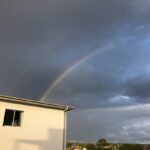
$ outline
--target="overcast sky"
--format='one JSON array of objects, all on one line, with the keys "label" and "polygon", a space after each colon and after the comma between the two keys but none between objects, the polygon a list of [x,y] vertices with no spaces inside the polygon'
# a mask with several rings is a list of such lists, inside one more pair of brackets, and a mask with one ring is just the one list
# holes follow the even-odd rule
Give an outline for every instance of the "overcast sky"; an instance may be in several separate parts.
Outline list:
[{"label": "overcast sky", "polygon": [[106,138],[110,141],[117,142],[131,142],[150,143],[150,49],[150,0],[51,0],[0,0],[0,90],[0,94],[40,100],[44,95],[45,102],[71,105],[77,108],[68,114],[68,140],[95,142],[100,138]]}]

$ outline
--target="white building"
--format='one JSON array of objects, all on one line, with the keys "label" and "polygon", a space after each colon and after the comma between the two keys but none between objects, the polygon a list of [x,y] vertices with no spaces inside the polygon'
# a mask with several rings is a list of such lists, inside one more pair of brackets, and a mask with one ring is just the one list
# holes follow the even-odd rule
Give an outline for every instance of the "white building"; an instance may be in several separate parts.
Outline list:
[{"label": "white building", "polygon": [[73,107],[53,104],[42,103],[38,101],[5,96],[0,96],[0,149],[3,150],[64,150],[65,146],[66,132],[66,112],[74,108],[71,108]]}]

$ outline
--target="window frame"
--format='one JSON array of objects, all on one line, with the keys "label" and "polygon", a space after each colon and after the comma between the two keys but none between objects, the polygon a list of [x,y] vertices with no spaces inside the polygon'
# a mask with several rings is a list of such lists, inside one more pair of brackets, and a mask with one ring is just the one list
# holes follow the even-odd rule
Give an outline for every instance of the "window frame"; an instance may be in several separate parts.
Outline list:
[{"label": "window frame", "polygon": [[[6,108],[4,114],[3,122],[3,126],[16,127],[21,127],[22,123],[22,115],[24,111],[20,110],[12,109]],[[5,119],[6,111],[13,111],[13,115],[12,120],[10,125],[5,124]],[[16,112],[19,112],[20,114],[18,122],[18,124],[15,124],[15,116]]]}]

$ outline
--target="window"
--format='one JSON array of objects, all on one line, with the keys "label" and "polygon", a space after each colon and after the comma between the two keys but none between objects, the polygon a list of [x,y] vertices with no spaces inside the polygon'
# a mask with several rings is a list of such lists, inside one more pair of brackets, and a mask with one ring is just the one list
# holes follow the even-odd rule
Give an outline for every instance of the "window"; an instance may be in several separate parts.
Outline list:
[{"label": "window", "polygon": [[21,117],[22,111],[14,110],[7,109],[6,108],[5,113],[4,119],[3,126],[20,126],[21,124]]}]

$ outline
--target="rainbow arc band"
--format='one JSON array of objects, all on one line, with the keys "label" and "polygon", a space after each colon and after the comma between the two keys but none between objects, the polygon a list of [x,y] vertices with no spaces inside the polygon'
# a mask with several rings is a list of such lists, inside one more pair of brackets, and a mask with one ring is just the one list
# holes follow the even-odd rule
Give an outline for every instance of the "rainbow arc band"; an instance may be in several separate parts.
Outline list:
[{"label": "rainbow arc band", "polygon": [[87,61],[91,58],[95,56],[97,55],[95,54],[97,54],[104,51],[112,49],[114,45],[115,44],[111,43],[106,46],[102,48],[98,49],[82,58],[76,62],[64,71],[56,80],[52,83],[48,89],[43,95],[40,99],[41,102],[45,101],[47,96],[51,93],[56,86],[74,70],[83,63]]}]

